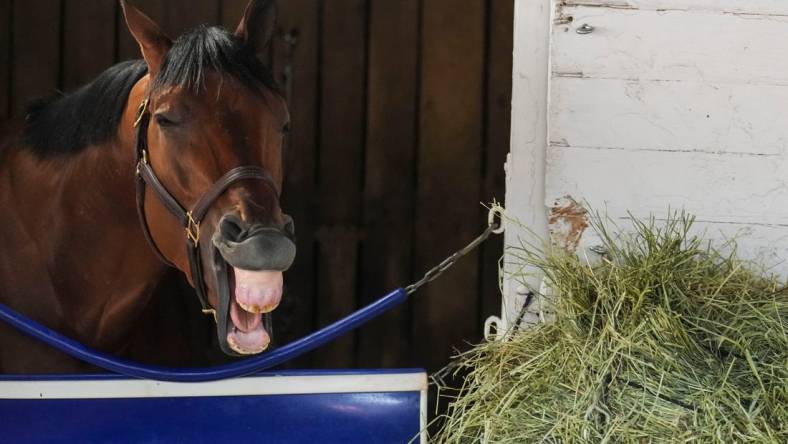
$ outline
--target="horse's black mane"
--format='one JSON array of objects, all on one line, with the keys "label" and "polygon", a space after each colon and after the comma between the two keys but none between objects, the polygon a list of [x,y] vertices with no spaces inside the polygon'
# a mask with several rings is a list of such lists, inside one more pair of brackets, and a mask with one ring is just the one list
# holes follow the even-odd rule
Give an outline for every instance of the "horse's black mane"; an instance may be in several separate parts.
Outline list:
[{"label": "horse's black mane", "polygon": [[148,71],[144,60],[120,62],[106,70],[90,83],[68,94],[38,101],[31,104],[27,110],[24,136],[26,146],[40,157],[77,153],[88,146],[104,142],[113,136],[119,124],[131,88]]},{"label": "horse's black mane", "polygon": [[[144,60],[120,62],[105,71],[90,83],[70,93],[33,103],[27,110],[24,137],[27,147],[40,157],[45,157],[78,153],[89,146],[109,141],[115,135],[131,89],[148,70]],[[237,79],[254,90],[259,90],[260,85],[276,90],[273,77],[257,58],[252,51],[224,29],[201,26],[177,39],[168,53],[152,85],[153,89],[173,85],[181,86],[198,93],[204,85],[206,73],[211,70]]]}]

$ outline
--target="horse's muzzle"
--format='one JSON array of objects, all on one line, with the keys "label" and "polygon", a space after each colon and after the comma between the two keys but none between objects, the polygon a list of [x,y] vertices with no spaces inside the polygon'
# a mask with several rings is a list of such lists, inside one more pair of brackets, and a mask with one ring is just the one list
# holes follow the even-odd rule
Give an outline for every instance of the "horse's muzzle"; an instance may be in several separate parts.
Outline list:
[{"label": "horse's muzzle", "polygon": [[292,219],[285,215],[284,228],[267,227],[262,225],[247,225],[235,215],[226,215],[220,221],[212,240],[214,251],[214,268],[217,283],[218,303],[217,323],[220,345],[226,353],[240,355],[259,353],[267,348],[271,338],[270,322],[265,326],[264,317],[278,306],[282,296],[282,272],[289,268],[295,257],[296,248],[292,238],[294,232]]},{"label": "horse's muzzle", "polygon": [[292,219],[285,215],[284,229],[264,226],[260,224],[248,225],[243,222],[235,215],[227,215],[220,220],[213,238],[213,245],[218,249],[225,261],[233,267],[248,270],[269,270],[286,271],[295,259],[296,248],[292,238],[294,234],[294,225]]}]

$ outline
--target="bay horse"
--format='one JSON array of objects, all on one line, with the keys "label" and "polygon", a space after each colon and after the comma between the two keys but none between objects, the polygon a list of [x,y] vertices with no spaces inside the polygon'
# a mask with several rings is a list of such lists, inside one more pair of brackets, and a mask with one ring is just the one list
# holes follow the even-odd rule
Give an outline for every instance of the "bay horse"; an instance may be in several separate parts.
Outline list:
[{"label": "bay horse", "polygon": [[[282,144],[289,117],[286,104],[271,75],[254,54],[270,41],[275,25],[275,3],[271,0],[251,0],[234,32],[204,25],[172,41],[146,14],[120,0],[127,28],[139,45],[143,60],[118,63],[75,92],[32,105],[23,121],[12,122],[2,131],[0,146],[0,302],[91,347],[114,354],[122,350],[160,280],[171,266],[181,271],[195,289],[205,312],[214,316],[219,345],[226,354],[237,356],[263,352],[271,340],[264,317],[279,305],[282,295],[282,273],[294,261],[293,222],[280,208],[279,197],[283,179]],[[0,324],[0,373],[37,373],[84,370],[85,366]]]}]

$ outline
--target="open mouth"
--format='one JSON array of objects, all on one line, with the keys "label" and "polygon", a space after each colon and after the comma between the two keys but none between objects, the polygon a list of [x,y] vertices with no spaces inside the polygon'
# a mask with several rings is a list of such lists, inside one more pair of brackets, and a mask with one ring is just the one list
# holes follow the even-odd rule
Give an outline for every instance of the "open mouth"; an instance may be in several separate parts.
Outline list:
[{"label": "open mouth", "polygon": [[229,316],[226,334],[227,343],[232,350],[239,354],[246,355],[260,353],[267,348],[271,340],[270,334],[265,328],[263,321],[263,315],[276,309],[281,301],[283,284],[283,271],[271,271],[267,270],[257,271],[245,270],[229,266]]},{"label": "open mouth", "polygon": [[234,215],[225,215],[220,221],[212,238],[213,268],[218,299],[217,312],[217,330],[220,348],[228,355],[247,355],[260,353],[268,348],[272,338],[271,312],[279,306],[283,291],[283,272],[289,268],[295,258],[295,244],[291,238],[292,226],[288,232],[279,229],[257,224],[249,226]]}]

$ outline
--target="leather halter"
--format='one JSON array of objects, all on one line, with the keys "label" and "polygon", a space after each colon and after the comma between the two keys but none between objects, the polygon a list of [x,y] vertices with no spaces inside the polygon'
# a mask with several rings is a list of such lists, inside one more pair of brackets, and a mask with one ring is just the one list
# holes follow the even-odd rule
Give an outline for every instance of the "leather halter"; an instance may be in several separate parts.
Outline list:
[{"label": "leather halter", "polygon": [[220,178],[205,192],[201,196],[190,210],[186,210],[165,187],[156,175],[148,159],[147,132],[151,115],[148,109],[148,98],[140,104],[134,124],[136,141],[136,195],[137,211],[141,227],[150,246],[161,261],[170,266],[174,266],[161,252],[153,239],[146,219],[144,206],[146,185],[153,189],[155,195],[164,206],[178,221],[185,230],[186,246],[193,284],[201,304],[203,313],[212,315],[218,323],[216,310],[208,303],[207,291],[203,277],[203,269],[199,252],[200,232],[200,224],[212,205],[230,185],[238,181],[252,179],[265,181],[279,196],[280,192],[270,173],[258,166],[241,166],[231,169]]}]

